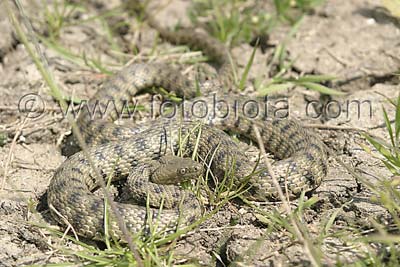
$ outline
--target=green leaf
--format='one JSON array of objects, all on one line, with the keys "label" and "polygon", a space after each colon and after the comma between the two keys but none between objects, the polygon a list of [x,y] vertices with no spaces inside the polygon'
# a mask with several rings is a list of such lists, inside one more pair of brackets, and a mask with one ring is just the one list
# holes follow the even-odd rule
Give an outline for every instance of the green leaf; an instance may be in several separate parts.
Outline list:
[{"label": "green leaf", "polygon": [[399,168],[398,168],[390,162],[388,161],[383,161],[384,164],[388,170],[392,173],[396,175],[399,175]]},{"label": "green leaf", "polygon": [[343,207],[339,208],[337,208],[332,214],[329,218],[329,219],[324,228],[324,231],[326,235],[330,229],[331,229],[336,218],[340,211],[342,211],[342,209]]},{"label": "green leaf", "polygon": [[305,87],[311,90],[317,91],[324,94],[331,95],[346,95],[346,93],[335,90],[320,84],[312,82],[294,82],[297,84]]},{"label": "green leaf", "polygon": [[395,135],[397,143],[398,145],[399,143],[400,127],[400,92],[397,101],[396,107],[395,122]]},{"label": "green leaf", "polygon": [[246,67],[243,74],[239,84],[239,90],[243,91],[242,90],[244,89],[248,74],[253,63],[254,57],[255,57],[255,53],[258,47],[258,40],[256,44],[254,47],[251,55],[249,60],[246,65]]},{"label": "green leaf", "polygon": [[280,44],[275,48],[273,57],[272,58],[271,62],[278,62],[281,70],[283,62],[282,61],[284,60],[285,56],[285,44],[283,43],[284,44]]},{"label": "green leaf", "polygon": [[393,132],[390,121],[388,117],[387,113],[384,107],[382,106],[384,118],[385,124],[388,131],[389,135],[392,145],[393,146],[395,146],[394,135],[393,137]]},{"label": "green leaf", "polygon": [[258,213],[255,213],[254,215],[258,221],[265,225],[269,225],[273,222],[271,220],[264,216]]},{"label": "green leaf", "polygon": [[394,234],[371,234],[361,238],[361,240],[364,240],[370,242],[378,242],[388,244],[392,244],[390,243],[396,242],[396,243],[400,242],[400,235]]},{"label": "green leaf", "polygon": [[270,94],[274,92],[285,90],[290,88],[294,85],[291,83],[280,83],[278,84],[271,84],[265,87],[260,88],[258,91],[261,96],[264,96]]},{"label": "green leaf", "polygon": [[319,82],[335,80],[336,78],[335,76],[327,75],[305,75],[303,76],[298,78],[297,81],[300,82]]},{"label": "green leaf", "polygon": [[378,151],[381,154],[386,158],[388,159],[392,157],[392,156],[389,150],[377,140],[367,135],[365,135],[365,137]]}]

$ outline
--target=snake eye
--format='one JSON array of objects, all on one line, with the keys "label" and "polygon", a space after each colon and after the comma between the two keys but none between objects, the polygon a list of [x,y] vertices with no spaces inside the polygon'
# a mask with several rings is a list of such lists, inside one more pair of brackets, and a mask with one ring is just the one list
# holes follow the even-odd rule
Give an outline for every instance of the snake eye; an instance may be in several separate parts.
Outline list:
[{"label": "snake eye", "polygon": [[186,173],[186,169],[185,168],[181,168],[183,169],[180,169],[180,174],[182,174],[182,175]]}]

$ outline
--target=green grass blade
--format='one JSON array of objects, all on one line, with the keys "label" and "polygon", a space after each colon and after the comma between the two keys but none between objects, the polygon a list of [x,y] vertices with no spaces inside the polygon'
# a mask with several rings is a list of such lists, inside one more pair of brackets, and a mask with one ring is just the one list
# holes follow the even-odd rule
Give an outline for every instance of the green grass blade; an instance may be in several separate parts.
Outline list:
[{"label": "green grass blade", "polygon": [[393,132],[390,121],[387,114],[386,109],[382,106],[384,118],[385,123],[386,127],[386,128],[388,131],[389,136],[391,141],[392,146],[395,146],[395,141],[394,137]]},{"label": "green grass blade", "polygon": [[113,262],[113,260],[107,258],[101,257],[97,255],[91,255],[84,253],[80,252],[76,252],[76,256],[80,257],[80,258],[92,261],[94,263],[96,263],[96,265],[105,266],[110,266]]},{"label": "green grass blade", "polygon": [[281,83],[277,84],[271,84],[265,87],[263,87],[258,90],[259,94],[259,95],[264,96],[270,94],[274,92],[281,91],[291,88],[294,85],[291,83]]},{"label": "green grass blade", "polygon": [[400,92],[397,101],[396,107],[395,122],[395,134],[397,145],[399,144],[400,126]]},{"label": "green grass blade", "polygon": [[364,135],[367,140],[377,149],[379,153],[383,155],[384,157],[388,159],[392,157],[392,155],[388,149],[382,144],[377,140],[367,135]]},{"label": "green grass blade", "polygon": [[311,90],[317,91],[324,94],[331,95],[346,95],[346,93],[335,90],[320,84],[312,82],[296,82],[297,85],[303,86]]},{"label": "green grass blade", "polygon": [[256,51],[258,47],[258,42],[260,41],[257,41],[256,45],[254,47],[251,55],[248,62],[247,63],[243,74],[239,84],[239,90],[242,91],[245,87],[246,82],[248,75],[249,72],[254,60],[255,54]]},{"label": "green grass blade", "polygon": [[280,44],[275,48],[273,56],[271,62],[278,62],[279,68],[282,69],[283,67],[281,62],[283,58],[285,58],[286,53],[285,52],[285,44],[283,43],[284,44]]},{"label": "green grass blade", "polygon": [[309,208],[315,204],[320,200],[317,196],[314,196],[305,201],[304,200],[304,191],[303,191],[301,196],[299,200],[299,205],[297,209],[298,213],[300,213],[301,214],[304,210]]},{"label": "green grass blade", "polygon": [[[399,171],[400,171],[398,167],[396,167],[396,165],[391,163],[390,161],[383,161],[384,164],[387,169],[392,173],[396,175],[399,175],[400,174]],[[397,166],[399,166],[398,164]]]},{"label": "green grass blade", "polygon": [[300,82],[311,82],[315,83],[327,81],[331,81],[336,79],[336,77],[331,75],[305,75],[303,76],[298,78],[297,81]]}]

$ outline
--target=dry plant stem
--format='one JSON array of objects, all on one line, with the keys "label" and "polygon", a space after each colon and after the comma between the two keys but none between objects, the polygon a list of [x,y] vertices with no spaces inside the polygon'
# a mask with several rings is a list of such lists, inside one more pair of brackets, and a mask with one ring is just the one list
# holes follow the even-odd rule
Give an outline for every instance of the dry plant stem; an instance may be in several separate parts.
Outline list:
[{"label": "dry plant stem", "polygon": [[[368,127],[367,129],[359,128],[360,127],[344,126],[327,125],[321,124],[303,124],[304,127],[309,128],[323,129],[332,130],[339,130],[352,131],[364,133],[371,135],[368,131],[380,128],[384,128],[386,127],[385,123],[379,125]],[[390,120],[390,123],[394,123],[396,121],[394,120]]]},{"label": "dry plant stem", "polygon": [[[55,83],[48,66],[48,62],[41,50],[36,38],[29,20],[24,11],[19,1],[15,0],[14,2],[18,10],[20,15],[23,19],[23,23],[27,30],[34,45],[37,55],[33,51],[18,21],[12,9],[6,0],[5,3],[7,9],[11,20],[18,34],[25,46],[28,52],[34,60],[46,82],[56,96],[61,96],[58,88]],[[101,175],[94,166],[93,161],[87,153],[87,147],[71,115],[67,115],[67,119],[72,126],[73,131],[78,140],[78,142],[82,149],[85,156],[88,160],[104,193],[116,218],[119,227],[127,241],[128,245],[134,256],[138,266],[144,266],[137,250],[131,239],[124,222],[123,222],[107,189],[104,181]],[[58,99],[63,110],[66,110],[67,103],[60,97]],[[36,58],[39,54],[40,59]]]},{"label": "dry plant stem", "polygon": [[73,227],[64,216],[57,211],[52,205],[49,205],[49,208],[52,210],[59,216],[64,220],[64,222],[67,226],[67,228],[63,234],[62,238],[63,240],[70,229],[71,229],[73,233],[75,238],[79,241],[79,238],[74,228]]},{"label": "dry plant stem", "polygon": [[14,149],[18,138],[22,132],[27,120],[27,118],[25,118],[17,129],[15,133],[14,137],[11,144],[9,152],[5,161],[4,172],[2,182],[0,188],[2,190],[4,190],[5,185],[8,174],[8,169],[11,163]]},{"label": "dry plant stem", "polygon": [[361,128],[349,126],[337,126],[333,125],[315,124],[303,124],[304,127],[309,128],[325,129],[330,130],[343,130],[352,131],[363,132],[367,132],[367,130]]},{"label": "dry plant stem", "polygon": [[301,231],[297,220],[293,217],[291,209],[289,203],[282,190],[274,174],[271,170],[272,170],[272,166],[268,158],[267,154],[265,150],[264,145],[257,126],[253,125],[253,127],[257,140],[264,161],[270,174],[273,183],[276,188],[279,197],[284,207],[292,225],[296,236],[301,243],[304,247],[306,253],[311,262],[312,266],[319,266],[321,265],[318,260],[314,256],[312,248],[312,244],[306,239]]}]

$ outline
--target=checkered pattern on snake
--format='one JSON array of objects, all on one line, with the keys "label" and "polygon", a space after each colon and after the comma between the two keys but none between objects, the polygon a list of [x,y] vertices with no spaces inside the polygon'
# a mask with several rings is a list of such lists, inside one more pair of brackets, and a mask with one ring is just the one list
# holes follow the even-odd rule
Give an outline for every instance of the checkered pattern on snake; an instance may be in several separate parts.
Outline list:
[{"label": "checkered pattern on snake", "polygon": [[[112,122],[118,117],[115,112],[108,112],[106,118],[94,121],[90,112],[82,112],[78,120],[79,127],[88,144],[94,144],[87,151],[95,165],[105,180],[111,175],[113,180],[126,178],[134,169],[149,161],[158,159],[164,155],[184,151],[189,158],[195,153],[197,159],[217,177],[223,179],[228,172],[235,186],[239,186],[246,181],[250,187],[246,194],[252,199],[262,201],[277,198],[277,191],[272,182],[270,174],[263,163],[255,164],[238,148],[238,144],[221,129],[234,131],[256,141],[253,125],[257,126],[267,150],[273,153],[279,159],[273,166],[273,171],[284,191],[291,196],[298,196],[301,191],[309,191],[318,187],[327,172],[327,153],[322,142],[315,133],[304,128],[297,120],[271,118],[265,112],[254,119],[238,111],[238,107],[250,101],[244,96],[222,90],[232,79],[229,61],[229,54],[224,46],[209,36],[183,31],[172,33],[150,20],[150,24],[160,32],[161,36],[173,43],[189,43],[203,50],[220,64],[219,79],[205,81],[200,87],[209,92],[215,90],[215,94],[195,98],[198,86],[169,65],[155,63],[131,64],[109,78],[87,104],[92,108],[107,109],[108,100],[112,100],[115,106],[121,108],[125,102],[142,90],[153,86],[162,87],[191,100],[172,118],[161,118],[131,127],[118,126]],[[104,231],[104,200],[91,192],[100,185],[86,157],[80,152],[68,159],[59,167],[50,183],[48,191],[48,203],[52,205],[59,214],[52,211],[53,217],[63,224],[60,214],[71,224],[80,235],[90,238],[100,238]],[[181,206],[161,210],[154,208],[148,210],[145,206],[122,203],[115,204],[130,233],[141,233],[152,224],[157,223],[159,229],[174,230],[177,226],[179,217],[180,226],[189,224],[201,216],[201,206],[194,194],[188,193]],[[187,191],[175,186],[170,191],[161,185],[156,188],[151,186],[146,188],[154,195],[160,195],[164,193],[166,201],[175,202]],[[217,98],[217,112],[202,117],[193,115],[191,108],[200,103],[211,105],[216,103]],[[118,238],[123,238],[116,222],[112,218],[110,234]],[[255,112],[255,106],[248,111]],[[208,110],[203,106],[201,112]]]}]

